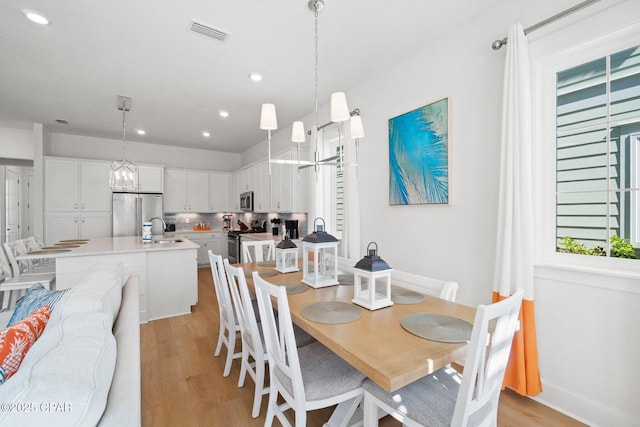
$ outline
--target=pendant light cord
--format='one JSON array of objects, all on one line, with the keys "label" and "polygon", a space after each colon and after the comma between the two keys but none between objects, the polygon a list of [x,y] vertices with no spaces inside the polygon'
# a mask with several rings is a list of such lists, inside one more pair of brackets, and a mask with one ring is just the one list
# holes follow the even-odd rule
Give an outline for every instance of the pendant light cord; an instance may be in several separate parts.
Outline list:
[{"label": "pendant light cord", "polygon": [[315,28],[314,27],[315,47],[315,53],[314,76],[314,88],[315,110],[314,124],[315,130],[315,140],[314,167],[316,174],[316,180],[318,173],[318,161],[320,157],[318,149],[318,135],[319,131],[318,126],[318,84],[319,76],[318,67],[319,59],[318,28],[318,14],[319,14],[317,1],[314,6]]},{"label": "pendant light cord", "polygon": [[122,121],[123,125],[123,133],[122,148],[122,152],[123,160],[124,162],[126,158],[125,153],[126,147],[125,143],[126,139],[126,105],[126,101],[123,101],[122,107],[123,115]]}]

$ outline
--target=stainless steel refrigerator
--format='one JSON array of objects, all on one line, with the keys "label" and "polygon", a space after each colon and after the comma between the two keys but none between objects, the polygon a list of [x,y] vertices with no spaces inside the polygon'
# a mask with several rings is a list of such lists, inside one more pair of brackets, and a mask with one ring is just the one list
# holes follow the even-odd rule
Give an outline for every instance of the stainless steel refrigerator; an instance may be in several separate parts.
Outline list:
[{"label": "stainless steel refrigerator", "polygon": [[[148,222],[153,218],[163,218],[163,198],[162,194],[129,193],[113,193],[112,198],[112,234],[114,237],[121,236],[137,236],[141,235],[143,222]],[[163,222],[159,220],[153,221],[152,234],[163,234]]]}]

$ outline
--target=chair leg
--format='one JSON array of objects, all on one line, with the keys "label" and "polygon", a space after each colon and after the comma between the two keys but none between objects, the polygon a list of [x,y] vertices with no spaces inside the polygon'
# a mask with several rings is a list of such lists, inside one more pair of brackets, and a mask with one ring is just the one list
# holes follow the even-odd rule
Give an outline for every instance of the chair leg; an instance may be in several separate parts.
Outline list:
[{"label": "chair leg", "polygon": [[224,324],[221,319],[219,331],[219,336],[216,348],[214,354],[214,356],[218,357],[220,355],[222,346],[224,339],[225,328]]},{"label": "chair leg", "polygon": [[271,427],[273,423],[273,420],[275,416],[277,407],[277,400],[278,392],[275,387],[271,386],[271,390],[270,390],[267,409],[267,414],[266,412],[264,427]]},{"label": "chair leg", "polygon": [[227,356],[223,376],[226,377],[230,374],[231,366],[234,356],[235,348],[236,332],[229,330],[229,338],[227,342]]},{"label": "chair leg", "polygon": [[365,391],[364,398],[363,413],[364,411],[363,427],[378,427],[378,408],[375,402],[375,398]]},{"label": "chair leg", "polygon": [[257,418],[260,412],[262,397],[265,393],[264,381],[265,371],[265,367],[264,363],[260,364],[256,361],[255,378],[255,382],[254,399],[252,413],[252,418]]},{"label": "chair leg", "polygon": [[246,347],[243,342],[242,345],[241,368],[238,383],[238,387],[243,387],[247,371],[251,368],[249,361],[249,353]]}]

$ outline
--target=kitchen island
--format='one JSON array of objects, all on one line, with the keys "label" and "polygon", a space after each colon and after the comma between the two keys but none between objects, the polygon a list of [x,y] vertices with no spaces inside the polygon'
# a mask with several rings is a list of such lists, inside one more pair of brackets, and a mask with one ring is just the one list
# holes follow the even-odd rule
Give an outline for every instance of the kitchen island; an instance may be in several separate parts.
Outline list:
[{"label": "kitchen island", "polygon": [[191,307],[197,303],[197,252],[199,245],[178,234],[160,236],[153,236],[151,243],[142,243],[139,236],[93,238],[83,242],[67,242],[59,242],[60,250],[22,256],[21,259],[38,258],[51,258],[55,260],[56,270],[56,289],[63,289],[73,287],[88,268],[98,264],[111,264],[124,263],[125,273],[138,275],[140,287],[140,318],[141,322],[191,313]]}]

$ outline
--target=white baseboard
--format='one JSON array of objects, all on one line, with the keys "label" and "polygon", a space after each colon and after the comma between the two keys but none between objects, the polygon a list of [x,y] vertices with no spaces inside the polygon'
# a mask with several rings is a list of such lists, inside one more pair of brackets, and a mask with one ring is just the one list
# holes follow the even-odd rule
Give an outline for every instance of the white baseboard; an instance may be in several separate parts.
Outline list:
[{"label": "white baseboard", "polygon": [[570,391],[561,388],[547,382],[543,378],[542,383],[543,392],[539,395],[531,398],[536,401],[585,424],[592,427],[636,427],[640,425],[640,419],[605,406],[601,403],[587,399]]}]

